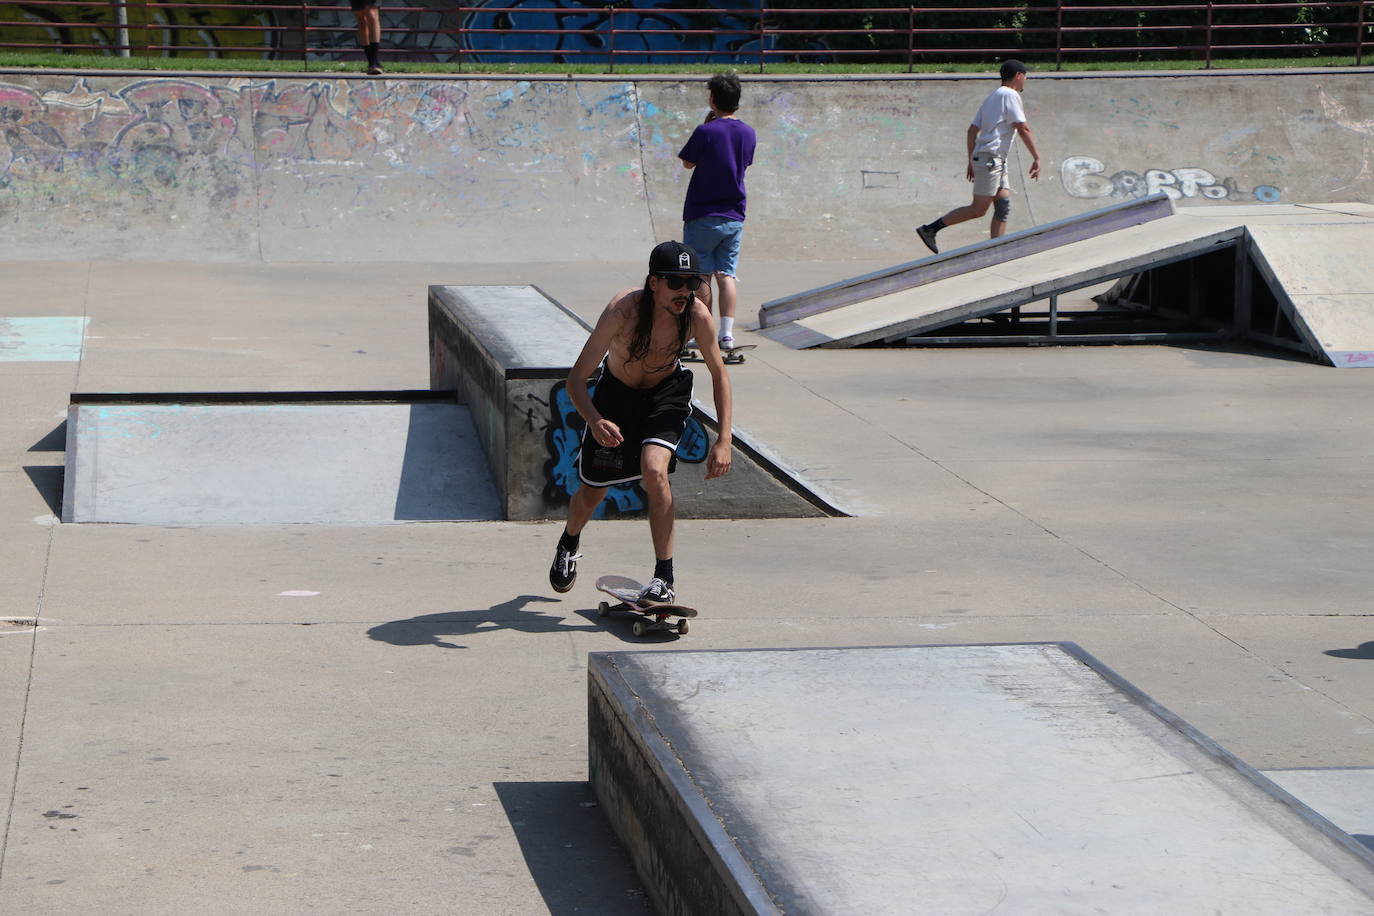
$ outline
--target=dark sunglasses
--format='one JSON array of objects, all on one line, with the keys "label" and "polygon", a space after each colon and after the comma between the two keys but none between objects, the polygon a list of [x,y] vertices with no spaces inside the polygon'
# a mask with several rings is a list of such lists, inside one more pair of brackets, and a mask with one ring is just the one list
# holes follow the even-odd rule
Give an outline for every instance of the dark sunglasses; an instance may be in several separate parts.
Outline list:
[{"label": "dark sunglasses", "polygon": [[670,290],[681,290],[684,286],[688,289],[694,291],[698,289],[702,281],[702,277],[693,275],[688,276],[674,275],[665,275],[659,274],[659,278],[665,282]]}]

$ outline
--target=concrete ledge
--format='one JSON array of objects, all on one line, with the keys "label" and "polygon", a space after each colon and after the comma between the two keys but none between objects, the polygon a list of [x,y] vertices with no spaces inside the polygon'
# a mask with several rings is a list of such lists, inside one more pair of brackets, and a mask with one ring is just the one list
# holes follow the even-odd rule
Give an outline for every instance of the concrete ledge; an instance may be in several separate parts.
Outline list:
[{"label": "concrete ledge", "polygon": [[699,913],[723,916],[778,912],[767,892],[695,787],[671,748],[657,738],[652,717],[619,674],[609,653],[590,654],[588,711],[590,783],[630,856],[659,913],[680,914]]},{"label": "concrete ledge", "polygon": [[581,319],[532,285],[504,286],[430,286],[428,295],[431,388],[455,391],[458,402],[469,406],[507,519],[548,518],[552,508],[543,497],[544,482],[537,470],[545,465],[544,425],[548,420],[550,383],[565,379],[590,329]]},{"label": "concrete ledge", "polygon": [[[454,390],[459,401],[470,408],[508,520],[529,520],[564,516],[570,495],[579,487],[575,461],[583,427],[566,392],[566,378],[591,329],[582,319],[533,286],[431,286],[428,294],[432,387]],[[677,516],[684,518],[760,518],[837,516],[846,514],[736,428],[734,467],[726,477],[706,483],[704,462],[716,418],[699,402],[694,402],[694,421],[680,445],[673,486]],[[616,517],[642,517],[647,503],[637,483],[611,488],[601,513]]]},{"label": "concrete ledge", "polygon": [[64,522],[170,525],[379,524],[425,521],[489,520],[498,517],[497,501],[468,410],[454,403],[450,392],[252,392],[240,393],[72,394],[68,411],[62,518]]},{"label": "concrete ledge", "polygon": [[[760,328],[769,328],[851,304],[968,273],[993,265],[1106,233],[1172,215],[1174,211],[1172,201],[1163,192],[1110,206],[1017,232],[995,239],[934,255],[764,303],[759,311]],[[919,248],[922,244],[912,231],[913,244]]]},{"label": "concrete ledge", "polygon": [[596,795],[662,913],[902,913],[906,912],[979,913],[1000,907],[1014,913],[1129,912],[1363,913],[1374,907],[1374,856],[1364,846],[1070,643],[826,649],[592,653],[589,657],[589,777]]}]

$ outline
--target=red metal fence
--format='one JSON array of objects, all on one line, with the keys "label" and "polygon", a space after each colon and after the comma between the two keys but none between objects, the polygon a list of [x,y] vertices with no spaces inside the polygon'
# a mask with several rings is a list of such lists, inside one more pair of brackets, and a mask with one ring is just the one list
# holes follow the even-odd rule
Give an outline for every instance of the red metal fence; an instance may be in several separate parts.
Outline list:
[{"label": "red metal fence", "polygon": [[[918,63],[991,60],[1011,56],[1058,69],[1067,61],[1146,60],[1212,61],[1238,57],[1346,57],[1362,65],[1365,48],[1374,43],[1374,0],[1335,2],[1168,2],[1117,4],[1031,0],[990,5],[947,1],[943,6],[775,8],[762,1],[748,8],[639,6],[628,0],[498,0],[499,6],[450,6],[436,0],[428,5],[381,5],[383,58],[463,63],[542,62],[605,64],[697,62],[754,67],[783,62],[868,62],[913,66]],[[311,61],[355,58],[354,19],[350,6],[294,2],[187,3],[156,0],[31,0],[0,4],[0,49],[46,50],[128,57],[225,57]]]}]

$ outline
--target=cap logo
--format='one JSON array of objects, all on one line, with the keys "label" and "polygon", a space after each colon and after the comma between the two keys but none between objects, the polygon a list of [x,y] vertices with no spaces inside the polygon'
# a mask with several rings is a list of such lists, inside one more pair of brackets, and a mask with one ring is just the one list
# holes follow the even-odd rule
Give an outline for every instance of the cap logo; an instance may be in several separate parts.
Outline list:
[{"label": "cap logo", "polygon": [[681,269],[691,269],[691,255],[686,251],[681,251],[678,256],[678,264]]}]

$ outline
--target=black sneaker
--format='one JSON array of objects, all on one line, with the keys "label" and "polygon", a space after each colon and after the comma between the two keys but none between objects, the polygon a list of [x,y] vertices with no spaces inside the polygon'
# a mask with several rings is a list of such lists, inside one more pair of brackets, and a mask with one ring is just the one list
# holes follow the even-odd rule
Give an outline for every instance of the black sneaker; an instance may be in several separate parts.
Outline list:
[{"label": "black sneaker", "polygon": [[938,254],[939,252],[936,242],[936,232],[924,225],[917,228],[916,233],[932,253]]},{"label": "black sneaker", "polygon": [[672,588],[662,578],[653,578],[641,593],[638,599],[639,606],[645,608],[661,605],[675,604],[675,594]]},{"label": "black sneaker", "polygon": [[560,544],[556,549],[555,558],[549,572],[549,580],[552,587],[556,592],[565,593],[571,590],[577,577],[576,562],[581,559],[582,554],[574,554]]}]

